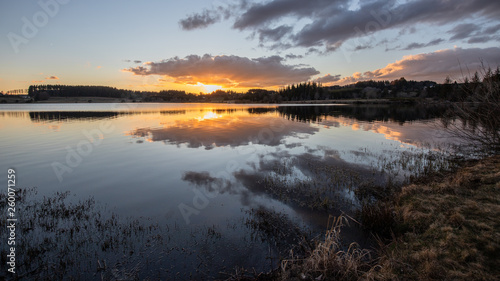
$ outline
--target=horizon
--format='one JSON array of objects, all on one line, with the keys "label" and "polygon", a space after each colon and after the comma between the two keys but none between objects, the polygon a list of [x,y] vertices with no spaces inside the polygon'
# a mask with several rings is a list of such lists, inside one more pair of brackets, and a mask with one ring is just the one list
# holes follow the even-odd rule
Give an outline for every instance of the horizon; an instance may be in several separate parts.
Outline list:
[{"label": "horizon", "polygon": [[180,90],[189,93],[210,93],[216,90],[243,92],[253,88],[276,90],[287,85],[308,82],[317,82],[325,86],[353,84],[360,81],[405,79],[419,81],[428,80],[442,83],[447,76],[456,82],[480,69],[483,64],[495,69],[500,63],[500,3],[487,1],[433,1],[425,0],[403,1],[335,1],[315,0],[311,1],[289,0],[245,1],[210,1],[193,0],[172,4],[157,0],[137,3],[130,1],[120,3],[91,1],[83,3],[67,0],[42,0],[35,2],[2,2],[0,14],[0,32],[4,39],[0,43],[0,51],[3,63],[0,67],[0,92],[23,89],[35,84],[106,86],[133,91],[145,91]]}]

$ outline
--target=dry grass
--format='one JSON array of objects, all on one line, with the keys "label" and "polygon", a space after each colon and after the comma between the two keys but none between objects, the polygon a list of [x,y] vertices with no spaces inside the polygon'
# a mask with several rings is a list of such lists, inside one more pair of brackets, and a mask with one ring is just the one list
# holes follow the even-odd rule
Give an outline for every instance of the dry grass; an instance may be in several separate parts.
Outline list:
[{"label": "dry grass", "polygon": [[397,199],[396,212],[396,222],[403,230],[394,241],[383,249],[378,267],[373,269],[369,274],[375,279],[383,280],[396,279],[427,280],[431,279],[452,280],[500,280],[500,272],[498,260],[500,250],[500,157],[496,156],[482,161],[473,166],[462,169],[439,182],[410,185],[404,188]]},{"label": "dry grass", "polygon": [[344,246],[341,240],[341,230],[347,220],[345,217],[341,216],[332,220],[332,225],[326,233],[323,241],[319,242],[309,255],[305,258],[294,258],[292,253],[292,258],[282,261],[281,266],[281,280],[355,280],[360,278],[371,268],[369,261],[371,260],[370,251],[361,248],[354,242],[348,246]]},{"label": "dry grass", "polygon": [[500,156],[495,156],[459,170],[444,177],[436,177],[406,186],[395,197],[393,207],[389,207],[385,201],[383,206],[370,206],[374,209],[363,213],[372,214],[394,212],[394,225],[390,230],[394,231],[390,240],[380,241],[379,252],[372,256],[369,251],[361,249],[355,244],[345,247],[341,244],[340,233],[346,218],[341,217],[336,220],[321,242],[304,258],[293,258],[282,261],[280,280],[500,280],[500,269],[498,265],[500,250]]}]

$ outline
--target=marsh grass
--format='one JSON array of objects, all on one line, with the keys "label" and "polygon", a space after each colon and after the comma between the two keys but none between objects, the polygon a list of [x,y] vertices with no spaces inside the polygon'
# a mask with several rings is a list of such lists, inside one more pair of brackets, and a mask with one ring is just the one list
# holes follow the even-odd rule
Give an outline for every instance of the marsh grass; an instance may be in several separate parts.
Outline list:
[{"label": "marsh grass", "polygon": [[342,216],[332,219],[331,224],[322,240],[317,242],[313,250],[304,257],[295,257],[292,251],[291,258],[281,261],[281,280],[357,280],[370,270],[371,252],[365,249],[361,249],[358,244],[352,243],[349,245],[344,245],[342,241],[341,230],[348,221],[345,217]]},{"label": "marsh grass", "polygon": [[275,259],[278,261],[286,256],[291,249],[298,253],[305,253],[311,246],[309,240],[311,235],[304,226],[302,227],[292,220],[285,214],[264,208],[263,206],[255,209],[251,209],[245,212],[249,215],[245,222],[246,226],[253,230],[253,237],[266,241],[273,245],[278,255]]},{"label": "marsh grass", "polygon": [[[188,230],[175,222],[161,225],[148,218],[121,217],[97,202],[92,197],[82,200],[68,192],[56,192],[49,196],[39,196],[36,188],[19,189],[16,198],[16,205],[18,222],[16,232],[16,276],[6,276],[6,271],[0,272],[0,281],[8,277],[14,280],[122,280],[193,279],[213,279],[218,274],[218,269],[228,257],[217,253],[223,244],[228,241],[228,232],[239,233],[240,229],[236,226],[230,224],[225,228],[219,225],[199,226]],[[5,194],[0,193],[0,209],[5,209],[7,200]],[[7,248],[2,247],[0,261],[6,264]],[[252,244],[233,245],[242,250],[248,249]],[[6,228],[6,220],[0,220],[0,227]],[[230,260],[228,266],[234,263]]]},{"label": "marsh grass", "polygon": [[[274,171],[264,178],[263,184],[269,194],[278,200],[299,206],[317,210],[352,209],[353,201],[349,199],[353,196],[352,192],[360,182],[360,173],[350,167],[337,166],[311,160],[298,163],[299,160],[291,158],[275,165]],[[299,165],[303,168],[298,172],[293,169]]]},{"label": "marsh grass", "polygon": [[[49,197],[37,198],[37,188],[20,189],[17,194],[16,203],[18,219],[18,225],[16,241],[17,279],[32,278],[39,280],[86,279],[93,275],[96,279],[100,276],[105,279],[135,279],[140,266],[139,257],[143,255],[145,249],[138,246],[147,244],[148,235],[159,226],[152,224],[146,225],[132,219],[121,220],[113,213],[107,211],[92,198],[77,201],[70,197],[70,192],[57,192]],[[4,194],[0,194],[0,208],[4,208],[7,201]],[[1,260],[4,264],[7,253],[2,249]]]}]

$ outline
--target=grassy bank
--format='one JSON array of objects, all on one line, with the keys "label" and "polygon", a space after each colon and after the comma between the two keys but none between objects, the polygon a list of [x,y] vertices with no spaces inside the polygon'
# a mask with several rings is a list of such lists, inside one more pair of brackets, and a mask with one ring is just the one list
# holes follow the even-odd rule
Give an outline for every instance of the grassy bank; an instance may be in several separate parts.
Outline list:
[{"label": "grassy bank", "polygon": [[377,279],[400,279],[425,280],[432,279],[461,280],[498,280],[500,276],[500,269],[497,264],[500,250],[500,156],[495,156],[470,165],[444,177],[437,177],[404,187],[395,200],[395,239],[384,248],[374,275]]},{"label": "grassy bank", "polygon": [[[392,214],[390,219],[385,218],[385,223],[391,224],[391,239],[380,238],[380,249],[368,251],[360,248],[355,244],[341,246],[340,238],[341,224],[337,223],[326,233],[324,241],[318,243],[315,249],[304,258],[297,258],[283,261],[279,280],[432,280],[500,280],[500,269],[497,265],[500,252],[500,156],[495,156],[472,163],[468,163],[453,172],[418,180],[404,187],[379,209],[380,215],[387,217],[388,212]],[[378,235],[380,228],[372,234]]]}]

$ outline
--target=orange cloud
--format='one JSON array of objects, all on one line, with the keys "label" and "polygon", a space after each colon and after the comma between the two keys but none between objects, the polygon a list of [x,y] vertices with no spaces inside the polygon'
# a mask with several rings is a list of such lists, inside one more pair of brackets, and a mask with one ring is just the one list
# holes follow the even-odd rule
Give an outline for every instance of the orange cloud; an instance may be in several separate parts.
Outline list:
[{"label": "orange cloud", "polygon": [[234,56],[213,56],[206,54],[203,56],[191,55],[182,59],[177,57],[159,62],[147,62],[142,66],[128,68],[123,70],[138,75],[146,76],[151,75],[159,75],[172,79],[175,83],[187,85],[197,85],[200,83],[206,85],[218,85],[228,88],[275,87],[295,83],[307,81],[313,76],[319,74],[319,71],[311,67],[307,67],[283,64],[284,58],[277,56],[256,58],[252,59],[244,57]]},{"label": "orange cloud", "polygon": [[490,62],[495,68],[500,59],[500,48],[496,47],[486,48],[474,48],[466,49],[455,47],[456,48],[435,51],[435,52],[404,56],[401,60],[389,64],[383,68],[378,69],[361,73],[357,72],[348,77],[342,78],[338,84],[348,84],[371,79],[376,80],[394,80],[403,77],[413,80],[429,80],[441,82],[449,75],[453,79],[458,80],[462,78],[462,73],[468,69],[473,72],[480,68],[482,60],[487,66]]}]

